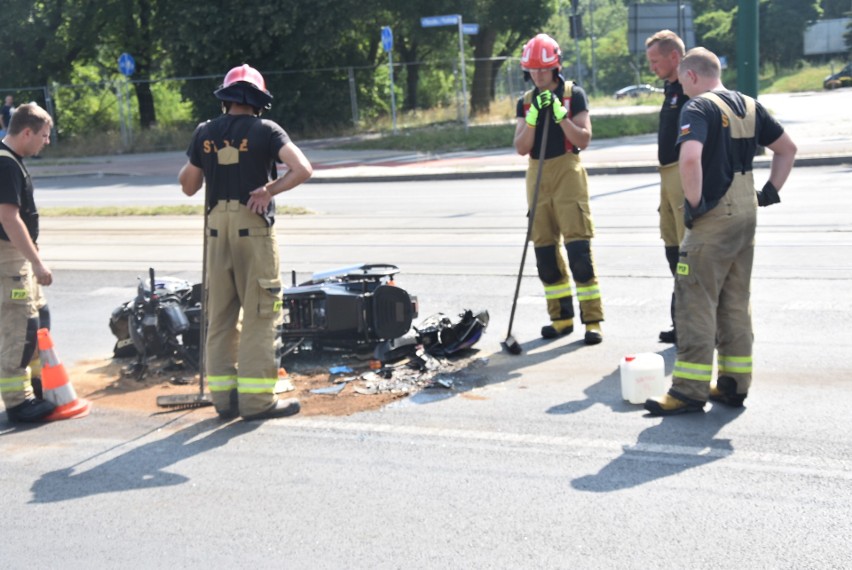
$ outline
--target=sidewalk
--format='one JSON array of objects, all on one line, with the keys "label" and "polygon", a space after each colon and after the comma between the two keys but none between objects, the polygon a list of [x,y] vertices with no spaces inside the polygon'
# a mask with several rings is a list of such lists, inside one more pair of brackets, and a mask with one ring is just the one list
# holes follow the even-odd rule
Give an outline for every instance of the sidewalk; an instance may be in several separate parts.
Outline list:
[{"label": "sidewalk", "polygon": [[[507,148],[482,151],[462,151],[439,154],[380,150],[345,150],[329,148],[329,141],[296,141],[315,167],[311,183],[332,182],[382,182],[424,180],[523,177],[527,167],[527,157],[518,155],[507,140]],[[852,118],[837,116],[811,118],[802,114],[809,109],[806,104],[795,103],[801,107],[785,107],[786,101],[776,103],[781,110],[776,115],[798,146],[797,166],[814,166],[852,163]],[[74,159],[28,160],[26,165],[34,178],[77,176],[164,176],[177,178],[178,171],[186,161],[184,152],[174,152],[101,156]],[[656,171],[656,134],[611,139],[594,139],[590,147],[580,155],[589,175]],[[772,156],[770,151],[766,156],[758,157],[755,164],[756,168],[767,167]],[[852,89],[842,99],[852,101]],[[771,103],[773,96],[763,96]]]}]

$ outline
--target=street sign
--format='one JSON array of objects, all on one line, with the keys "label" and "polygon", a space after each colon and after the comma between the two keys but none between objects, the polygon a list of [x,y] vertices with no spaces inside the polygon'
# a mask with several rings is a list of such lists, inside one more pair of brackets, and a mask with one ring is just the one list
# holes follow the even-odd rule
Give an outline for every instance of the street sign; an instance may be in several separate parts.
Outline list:
[{"label": "street sign", "polygon": [[439,15],[441,16],[421,17],[421,26],[425,28],[430,27],[435,27],[455,25],[459,23],[460,15]]},{"label": "street sign", "polygon": [[392,122],[393,133],[396,134],[397,128],[395,94],[393,66],[393,37],[392,28],[389,26],[383,26],[381,29],[381,38],[383,49],[388,53],[388,59],[391,102]]},{"label": "street sign", "polygon": [[387,26],[383,26],[381,30],[381,39],[383,48],[386,52],[390,52],[393,47],[393,35],[391,27]]},{"label": "street sign", "polygon": [[473,24],[462,24],[462,30],[463,34],[468,35],[477,35],[479,32],[479,24],[471,23]]},{"label": "street sign", "polygon": [[121,54],[118,60],[118,64],[119,70],[122,74],[129,77],[134,73],[135,69],[135,60],[130,54],[125,52]]}]

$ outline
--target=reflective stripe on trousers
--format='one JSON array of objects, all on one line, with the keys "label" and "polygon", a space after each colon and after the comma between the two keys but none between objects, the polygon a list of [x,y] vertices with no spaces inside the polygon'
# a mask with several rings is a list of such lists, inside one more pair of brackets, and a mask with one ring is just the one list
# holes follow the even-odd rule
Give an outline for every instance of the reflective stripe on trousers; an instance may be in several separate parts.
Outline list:
[{"label": "reflective stripe on trousers", "polygon": [[718,205],[695,221],[692,229],[687,231],[680,248],[680,260],[676,282],[677,363],[673,375],[673,389],[687,397],[701,401],[707,401],[715,350],[719,352],[719,374],[735,378],[741,393],[747,391],[751,381],[751,361],[753,338],[750,308],[750,284],[754,253],[754,240],[756,225],[756,202],[752,173],[735,174],[733,183]]}]

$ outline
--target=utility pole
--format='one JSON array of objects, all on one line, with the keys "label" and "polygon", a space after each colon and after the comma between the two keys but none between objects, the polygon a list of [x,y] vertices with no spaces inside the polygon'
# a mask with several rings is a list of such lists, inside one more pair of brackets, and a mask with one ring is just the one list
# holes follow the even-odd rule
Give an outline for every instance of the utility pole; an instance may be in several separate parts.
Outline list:
[{"label": "utility pole", "polygon": [[589,25],[591,45],[591,56],[592,78],[592,93],[596,93],[597,90],[596,85],[596,70],[595,47],[595,32],[593,16],[594,12],[594,0],[589,0]]},{"label": "utility pole", "polygon": [[736,40],[737,50],[737,90],[742,92],[754,98],[758,97],[759,49],[759,23],[758,0],[738,0],[738,15]]},{"label": "utility pole", "polygon": [[571,0],[572,5],[571,22],[571,27],[573,31],[573,35],[575,50],[576,63],[575,82],[582,84],[581,69],[581,58],[579,42],[580,30],[580,18],[578,14],[578,8],[579,0]]}]

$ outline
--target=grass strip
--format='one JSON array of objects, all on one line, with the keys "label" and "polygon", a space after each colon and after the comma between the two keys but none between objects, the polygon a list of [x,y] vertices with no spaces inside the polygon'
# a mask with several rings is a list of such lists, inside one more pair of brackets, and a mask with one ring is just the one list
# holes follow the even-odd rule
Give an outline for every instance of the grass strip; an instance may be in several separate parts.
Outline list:
[{"label": "grass strip", "polygon": [[[457,124],[407,129],[395,134],[344,143],[333,148],[359,150],[388,150],[426,152],[446,152],[495,149],[511,147],[515,130],[515,123],[498,125],[471,125],[466,131],[463,126]],[[643,113],[634,115],[604,116],[592,118],[593,140],[654,133],[658,131],[658,113]]]}]

